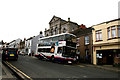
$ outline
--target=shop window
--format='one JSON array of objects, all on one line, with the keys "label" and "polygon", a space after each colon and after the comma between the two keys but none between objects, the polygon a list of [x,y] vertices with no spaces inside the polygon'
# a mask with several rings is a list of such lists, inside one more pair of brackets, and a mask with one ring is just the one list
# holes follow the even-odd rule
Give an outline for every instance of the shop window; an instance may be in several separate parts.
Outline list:
[{"label": "shop window", "polygon": [[116,57],[120,57],[120,54],[117,54]]}]

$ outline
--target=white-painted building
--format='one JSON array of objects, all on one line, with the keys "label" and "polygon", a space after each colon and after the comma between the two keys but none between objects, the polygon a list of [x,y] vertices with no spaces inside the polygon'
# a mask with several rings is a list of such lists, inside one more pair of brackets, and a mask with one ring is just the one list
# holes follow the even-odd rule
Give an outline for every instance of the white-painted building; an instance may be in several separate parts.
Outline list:
[{"label": "white-painted building", "polygon": [[38,41],[38,39],[43,37],[42,31],[40,31],[40,34],[34,37],[32,40],[31,48],[33,53],[35,54],[36,52]]},{"label": "white-painted building", "polygon": [[11,41],[8,46],[10,48],[18,48],[19,50],[20,44],[21,39],[19,37],[18,39]]},{"label": "white-painted building", "polygon": [[32,47],[31,49],[33,37],[28,38],[25,42],[25,54],[26,54],[30,55],[28,54],[32,53]]}]

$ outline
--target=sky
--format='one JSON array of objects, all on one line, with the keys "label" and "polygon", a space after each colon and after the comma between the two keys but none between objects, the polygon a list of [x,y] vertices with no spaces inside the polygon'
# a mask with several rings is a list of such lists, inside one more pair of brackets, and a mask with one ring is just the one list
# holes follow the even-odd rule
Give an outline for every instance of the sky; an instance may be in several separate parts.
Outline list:
[{"label": "sky", "polygon": [[107,21],[108,21],[119,18],[118,17],[118,4],[119,0],[0,0],[0,41],[2,40],[5,42],[10,42],[19,38],[20,38],[23,40],[25,37],[26,39],[33,36],[37,36],[41,30],[42,31],[44,32],[45,28],[49,29],[49,23],[52,18],[54,15],[61,18],[65,20],[68,20],[68,17],[70,17],[70,20],[79,24],[79,25],[82,24],[86,25],[86,27],[90,27],[93,25],[94,25]]}]

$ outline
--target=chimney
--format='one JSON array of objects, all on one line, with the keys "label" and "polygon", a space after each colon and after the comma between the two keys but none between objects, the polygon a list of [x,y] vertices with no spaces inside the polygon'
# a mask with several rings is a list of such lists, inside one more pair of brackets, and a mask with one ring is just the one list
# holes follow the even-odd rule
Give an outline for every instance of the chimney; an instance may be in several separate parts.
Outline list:
[{"label": "chimney", "polygon": [[40,34],[42,34],[42,31],[40,31]]},{"label": "chimney", "polygon": [[26,41],[26,38],[24,38],[24,41]]},{"label": "chimney", "polygon": [[81,23],[80,28],[85,29],[86,29],[86,26],[82,24]]},{"label": "chimney", "polygon": [[68,21],[70,21],[70,18],[68,18]]},{"label": "chimney", "polygon": [[48,28],[45,28],[45,32],[47,29]]}]

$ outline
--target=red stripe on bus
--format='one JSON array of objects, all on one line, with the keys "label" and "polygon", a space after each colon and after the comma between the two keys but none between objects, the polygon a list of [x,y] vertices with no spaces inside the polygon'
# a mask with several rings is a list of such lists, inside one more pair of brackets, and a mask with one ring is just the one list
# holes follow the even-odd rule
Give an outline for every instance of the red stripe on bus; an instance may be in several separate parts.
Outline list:
[{"label": "red stripe on bus", "polygon": [[54,58],[64,59],[66,58],[60,57],[56,57]]}]

